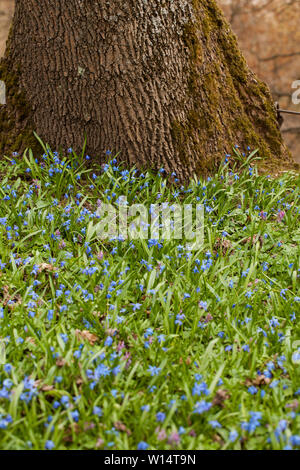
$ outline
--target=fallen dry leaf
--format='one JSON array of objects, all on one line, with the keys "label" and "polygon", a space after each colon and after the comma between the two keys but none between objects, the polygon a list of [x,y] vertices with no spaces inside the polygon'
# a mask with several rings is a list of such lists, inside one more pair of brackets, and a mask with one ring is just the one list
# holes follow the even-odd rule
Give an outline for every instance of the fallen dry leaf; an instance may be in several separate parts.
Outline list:
[{"label": "fallen dry leaf", "polygon": [[267,385],[270,384],[271,380],[263,375],[259,375],[254,379],[247,378],[245,382],[245,385],[248,387],[253,385],[259,387],[263,385]]},{"label": "fallen dry leaf", "polygon": [[25,341],[31,343],[31,344],[36,345],[36,343],[33,337],[26,337]]},{"label": "fallen dry leaf", "polygon": [[117,331],[117,329],[107,329],[106,332],[107,335],[110,336],[114,336]]},{"label": "fallen dry leaf", "polygon": [[46,271],[50,271],[52,272],[58,269],[54,266],[50,264],[46,263],[40,263],[42,264],[38,265],[38,271],[39,273],[46,270]]},{"label": "fallen dry leaf", "polygon": [[40,389],[42,391],[46,392],[54,390],[54,386],[52,385],[48,385],[44,384]]},{"label": "fallen dry leaf", "polygon": [[114,423],[114,427],[119,431],[126,432],[127,435],[130,436],[132,434],[130,430],[127,428],[125,424],[119,421],[118,421]]},{"label": "fallen dry leaf", "polygon": [[58,358],[56,361],[56,365],[59,367],[62,367],[66,365],[66,361],[62,358]]},{"label": "fallen dry leaf", "polygon": [[227,390],[222,389],[218,389],[220,390],[217,390],[215,397],[214,397],[212,402],[213,406],[217,406],[224,407],[224,401],[230,398],[230,396]]},{"label": "fallen dry leaf", "polygon": [[82,377],[78,377],[76,380],[76,384],[79,386],[83,384],[83,380]]},{"label": "fallen dry leaf", "polygon": [[87,330],[84,330],[82,331],[78,329],[75,332],[76,335],[79,340],[81,338],[86,340],[92,345],[94,345],[96,341],[97,342],[99,338],[98,337]]},{"label": "fallen dry leaf", "polygon": [[84,431],[87,431],[91,429],[94,429],[96,425],[94,424],[96,423],[90,422],[85,422],[84,425]]},{"label": "fallen dry leaf", "polygon": [[81,431],[81,430],[80,426],[76,423],[72,423],[66,430],[65,434],[62,441],[72,443],[73,441],[73,431],[75,434],[79,434]]},{"label": "fallen dry leaf", "polygon": [[254,234],[252,238],[251,236],[243,240],[244,245],[246,243],[252,243],[254,245],[258,240],[260,243],[260,247],[264,246],[263,245],[263,239],[260,235],[258,238],[258,236]]},{"label": "fallen dry leaf", "polygon": [[232,247],[232,244],[230,240],[226,239],[217,238],[216,241],[214,248],[214,252],[215,254],[220,247],[222,249],[222,253],[225,255],[228,250],[228,249]]},{"label": "fallen dry leaf", "polygon": [[297,400],[295,400],[290,403],[286,404],[286,408],[293,409],[291,410],[295,411],[297,410],[299,406],[299,401]]},{"label": "fallen dry leaf", "polygon": [[52,385],[42,384],[42,380],[40,379],[39,379],[34,382],[35,387],[37,387],[40,391],[44,391],[45,392],[50,391],[54,389],[54,386]]},{"label": "fallen dry leaf", "polygon": [[9,287],[8,285],[4,285],[2,289],[3,289],[3,305],[5,306],[7,305],[10,310],[14,309],[16,306],[21,304],[22,303],[22,299],[20,295],[19,294],[13,295],[12,296],[9,292]]},{"label": "fallen dry leaf", "polygon": [[218,434],[214,434],[213,437],[213,441],[217,443],[221,446],[225,445],[224,444],[224,441],[223,440]]}]

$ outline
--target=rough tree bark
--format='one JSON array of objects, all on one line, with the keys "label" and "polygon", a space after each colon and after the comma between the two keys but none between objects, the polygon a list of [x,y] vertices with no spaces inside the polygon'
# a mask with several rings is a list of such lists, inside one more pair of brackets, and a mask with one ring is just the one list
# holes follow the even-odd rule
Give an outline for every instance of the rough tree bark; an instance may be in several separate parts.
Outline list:
[{"label": "rough tree bark", "polygon": [[267,165],[291,162],[290,154],[284,145],[278,128],[274,106],[268,88],[249,69],[239,49],[234,35],[214,0],[16,0],[15,13],[5,55],[0,65],[0,79],[7,84],[7,105],[0,107],[0,153],[37,145],[31,133],[33,129],[54,148],[81,148],[86,133],[87,139],[87,152],[93,157],[103,159],[106,150],[121,151],[121,158],[128,163],[174,171],[183,179],[194,173],[208,172],[235,145],[259,147]]}]

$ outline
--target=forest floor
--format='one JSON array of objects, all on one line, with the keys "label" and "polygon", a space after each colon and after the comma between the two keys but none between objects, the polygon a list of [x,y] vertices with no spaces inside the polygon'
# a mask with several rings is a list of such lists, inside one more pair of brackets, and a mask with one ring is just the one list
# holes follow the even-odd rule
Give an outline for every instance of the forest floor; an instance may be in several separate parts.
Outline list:
[{"label": "forest floor", "polygon": [[[243,169],[230,169],[230,158],[213,178],[190,182],[189,188],[167,183],[163,170],[155,176],[125,170],[114,158],[107,165],[89,170],[85,157],[70,152],[65,158],[47,150],[42,158],[12,156],[7,163],[1,162],[0,244],[0,449],[279,449],[300,448],[300,325],[299,321],[300,233],[300,175],[285,173],[279,178],[257,175],[252,156],[244,157]],[[118,205],[121,196],[126,195],[129,203],[155,204],[156,203],[204,204],[205,233],[203,250],[190,251],[185,240],[100,240],[97,235],[97,208],[101,201]]]}]

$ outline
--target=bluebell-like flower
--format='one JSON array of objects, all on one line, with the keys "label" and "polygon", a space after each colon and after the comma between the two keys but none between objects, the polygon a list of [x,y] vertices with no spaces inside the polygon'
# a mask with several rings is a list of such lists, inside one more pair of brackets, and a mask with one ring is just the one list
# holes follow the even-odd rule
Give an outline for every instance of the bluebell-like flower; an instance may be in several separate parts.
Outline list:
[{"label": "bluebell-like flower", "polygon": [[156,419],[158,422],[162,422],[164,421],[166,417],[165,413],[161,412],[158,412],[156,415]]},{"label": "bluebell-like flower", "polygon": [[201,414],[207,411],[209,411],[212,406],[212,403],[208,402],[207,402],[204,400],[201,401],[196,403],[194,410],[194,413],[199,414]]},{"label": "bluebell-like flower", "polygon": [[154,366],[149,366],[148,371],[150,372],[151,376],[154,376],[159,375],[160,371],[161,373],[161,368]]},{"label": "bluebell-like flower", "polygon": [[141,440],[138,444],[137,449],[140,450],[147,450],[149,446],[146,442],[142,441]]}]

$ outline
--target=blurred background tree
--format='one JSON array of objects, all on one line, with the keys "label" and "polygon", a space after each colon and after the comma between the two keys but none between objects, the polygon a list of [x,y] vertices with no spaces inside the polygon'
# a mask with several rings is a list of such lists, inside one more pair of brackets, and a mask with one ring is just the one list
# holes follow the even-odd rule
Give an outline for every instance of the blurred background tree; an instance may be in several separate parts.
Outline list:
[{"label": "blurred background tree", "polygon": [[[286,108],[300,112],[300,105],[294,105],[292,101],[292,95],[296,90],[291,88],[293,83],[300,79],[300,0],[218,0],[234,30],[238,37],[239,43],[249,65],[259,77],[268,84],[275,100],[279,101],[281,108]],[[283,135],[296,160],[300,163],[300,117],[294,117],[284,114],[284,124],[282,128]]]},{"label": "blurred background tree", "polygon": [[[249,65],[258,76],[268,84],[275,100],[280,102],[281,107],[300,111],[300,105],[293,104],[292,99],[293,92],[292,85],[296,80],[300,80],[300,0],[218,0],[232,26],[238,38],[240,46],[245,55]],[[282,131],[284,137],[296,160],[300,163],[300,117],[294,117],[286,115]],[[14,0],[0,0],[0,56],[4,54],[6,40],[14,8]]]},{"label": "blurred background tree", "polygon": [[0,0],[0,57],[4,55],[5,49],[5,45],[9,29],[10,23],[11,22],[14,10],[14,6],[15,0]]}]

